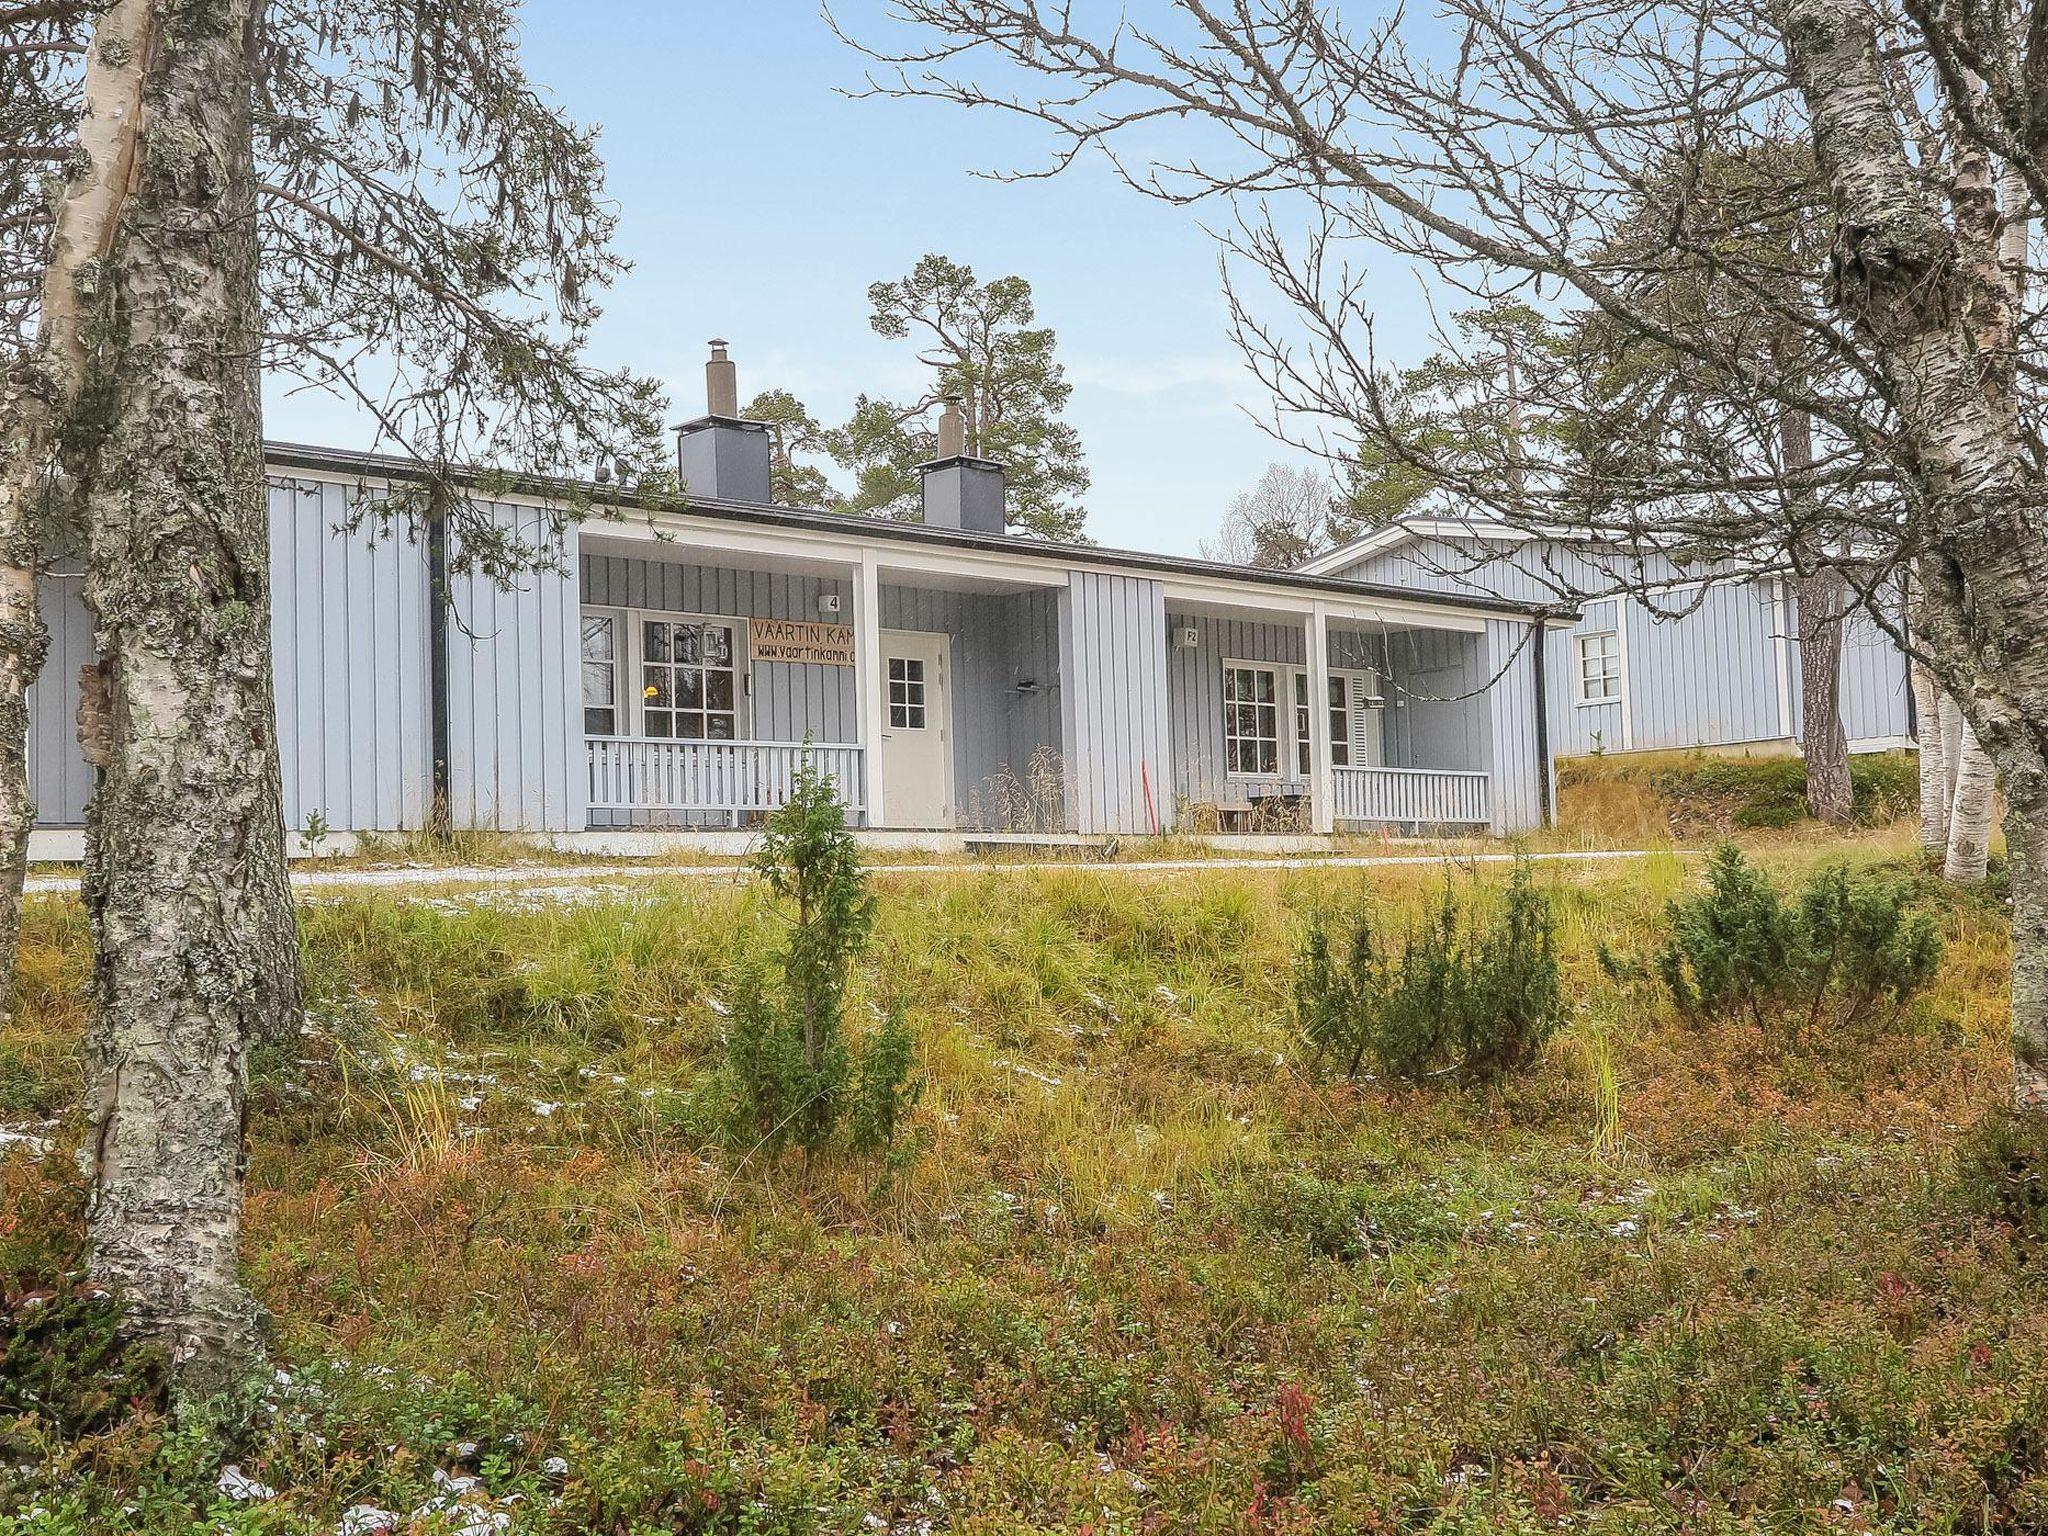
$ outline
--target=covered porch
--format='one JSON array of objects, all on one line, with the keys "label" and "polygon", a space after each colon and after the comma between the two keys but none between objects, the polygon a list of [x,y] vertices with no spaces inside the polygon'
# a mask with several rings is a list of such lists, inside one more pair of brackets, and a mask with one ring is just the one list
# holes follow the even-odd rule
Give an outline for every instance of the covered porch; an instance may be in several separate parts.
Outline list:
[{"label": "covered porch", "polygon": [[1064,577],[955,554],[807,546],[803,538],[731,528],[713,540],[659,541],[591,525],[584,530],[579,564],[581,721],[590,830],[745,830],[789,799],[804,755],[834,782],[853,824],[872,830],[1061,832],[1067,825],[1058,693],[1058,639]]},{"label": "covered porch", "polygon": [[1498,828],[1502,812],[1494,791],[1486,691],[1490,645],[1486,621],[1445,615],[1430,621],[1335,601],[1184,591],[1168,595],[1167,632],[1176,814],[1184,831],[1232,833],[1322,833],[1365,830],[1460,833]]}]

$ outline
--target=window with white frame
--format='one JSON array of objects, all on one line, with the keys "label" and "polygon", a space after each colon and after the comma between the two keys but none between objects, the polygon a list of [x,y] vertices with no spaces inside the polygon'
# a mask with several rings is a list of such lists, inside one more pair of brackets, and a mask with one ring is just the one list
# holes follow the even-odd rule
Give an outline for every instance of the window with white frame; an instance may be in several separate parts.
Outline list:
[{"label": "window with white frame", "polygon": [[1312,776],[1312,750],[1309,681],[1307,672],[1298,670],[1293,673],[1294,732],[1296,743],[1297,776],[1304,778]]},{"label": "window with white frame", "polygon": [[1234,776],[1276,776],[1280,773],[1281,751],[1280,729],[1282,720],[1276,674],[1273,667],[1230,664],[1224,668],[1224,732],[1227,772]]},{"label": "window with white frame", "polygon": [[584,613],[581,623],[581,685],[585,735],[605,736],[619,734],[618,690],[618,637],[616,616],[609,614]]},{"label": "window with white frame", "polygon": [[892,728],[921,730],[925,728],[927,711],[925,661],[915,657],[891,657],[888,662],[887,703],[889,722]]},{"label": "window with white frame", "polygon": [[[1338,671],[1328,675],[1326,700],[1332,768],[1351,767],[1353,747],[1353,718],[1352,691],[1355,679],[1362,695],[1366,692],[1364,675]],[[1312,752],[1309,673],[1297,668],[1292,674],[1293,724],[1297,776],[1306,779],[1312,777]]]},{"label": "window with white frame", "polygon": [[1623,683],[1619,632],[1610,630],[1581,634],[1576,638],[1579,672],[1579,701],[1585,703],[1601,703],[1621,699]]},{"label": "window with white frame", "polygon": [[640,624],[641,733],[654,738],[733,740],[737,738],[737,685],[734,626],[723,623],[644,618]]}]

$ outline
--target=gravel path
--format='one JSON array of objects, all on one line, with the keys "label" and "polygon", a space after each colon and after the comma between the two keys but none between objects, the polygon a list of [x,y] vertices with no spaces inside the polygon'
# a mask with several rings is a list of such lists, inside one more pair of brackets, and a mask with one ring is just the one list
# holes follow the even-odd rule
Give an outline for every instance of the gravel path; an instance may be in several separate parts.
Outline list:
[{"label": "gravel path", "polygon": [[[1222,870],[1331,870],[1512,863],[1519,856],[1539,862],[1599,862],[1650,857],[1649,850],[1593,850],[1580,852],[1493,853],[1271,857],[1231,857],[1114,861],[967,861],[871,865],[870,872],[878,878],[905,875],[967,875],[1057,870],[1103,875],[1160,874]],[[383,868],[295,868],[291,878],[295,889],[312,892],[351,889],[521,886],[537,890],[662,879],[731,879],[751,877],[748,867],[739,863],[692,865],[608,862],[585,864],[540,864],[501,866],[449,866],[413,865]],[[33,876],[24,886],[28,895],[59,895],[77,892],[77,876]]]}]

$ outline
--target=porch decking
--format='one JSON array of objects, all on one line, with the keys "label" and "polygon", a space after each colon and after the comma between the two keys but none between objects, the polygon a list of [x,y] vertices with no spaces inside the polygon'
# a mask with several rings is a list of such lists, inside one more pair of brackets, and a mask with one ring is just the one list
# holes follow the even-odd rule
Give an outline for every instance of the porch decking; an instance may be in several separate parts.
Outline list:
[{"label": "porch decking", "polygon": [[[735,828],[788,802],[806,749],[819,770],[831,778],[857,821],[864,798],[865,753],[858,744],[679,740],[643,738],[587,738],[590,809],[595,812],[720,821]],[[1333,769],[1335,816],[1338,823],[1432,826],[1484,826],[1489,820],[1489,774],[1477,771],[1374,767]]]}]

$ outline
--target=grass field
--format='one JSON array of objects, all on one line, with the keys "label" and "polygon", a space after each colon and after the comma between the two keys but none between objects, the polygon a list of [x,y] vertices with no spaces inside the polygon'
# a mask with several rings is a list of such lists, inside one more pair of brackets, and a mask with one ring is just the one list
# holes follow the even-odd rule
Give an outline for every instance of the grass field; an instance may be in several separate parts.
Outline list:
[{"label": "grass field", "polygon": [[[1987,1205],[1966,1150],[2004,1087],[2003,922],[1993,903],[1936,895],[1949,952],[1933,997],[1859,1036],[1782,1049],[1744,1025],[1684,1026],[1648,984],[1609,981],[1595,951],[1643,952],[1694,866],[1668,854],[1632,865],[1539,868],[1558,896],[1574,1020],[1532,1075],[1494,1093],[1321,1084],[1302,1069],[1290,1025],[1290,956],[1307,912],[1369,892],[1401,921],[1450,880],[1491,894],[1507,871],[1207,872],[1158,879],[1058,870],[890,878],[866,1001],[908,1000],[929,1084],[899,1164],[762,1162],[720,1149],[713,1092],[732,955],[755,930],[757,893],[681,880],[550,904],[521,892],[325,898],[304,914],[313,1017],[302,1040],[256,1064],[247,1259],[286,1374],[236,1465],[276,1496],[237,1501],[218,1494],[214,1437],[134,1413],[95,1436],[63,1438],[31,1415],[1,1432],[0,1533],[331,1531],[352,1504],[409,1512],[432,1500],[436,1471],[479,1475],[469,1506],[404,1529],[457,1531],[488,1510],[516,1531],[667,1532],[2048,1530],[2048,1265]],[[0,1030],[0,1125],[32,1136],[0,1164],[0,1286],[46,1286],[76,1264],[82,1192],[74,1164],[84,946],[75,906],[33,907],[26,1006]],[[1835,856],[1911,869],[1899,834],[1828,846],[1789,842],[1765,857],[1788,875]]]}]

